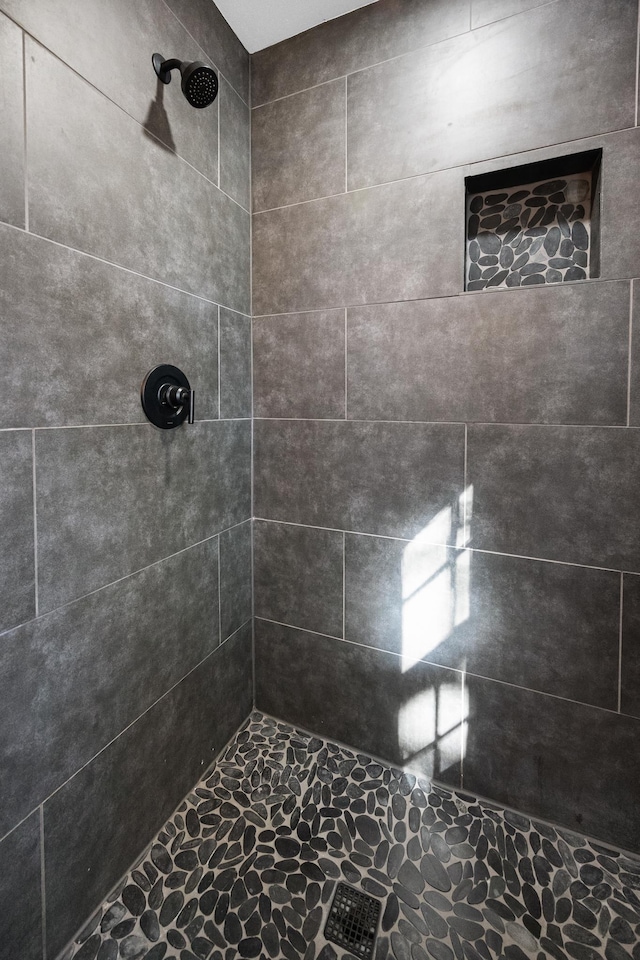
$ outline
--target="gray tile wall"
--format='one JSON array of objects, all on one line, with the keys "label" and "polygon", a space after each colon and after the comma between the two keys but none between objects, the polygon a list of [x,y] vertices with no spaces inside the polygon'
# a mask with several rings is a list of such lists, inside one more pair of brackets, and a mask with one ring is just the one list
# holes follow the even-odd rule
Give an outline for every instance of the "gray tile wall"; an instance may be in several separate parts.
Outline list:
[{"label": "gray tile wall", "polygon": [[[639,196],[640,131],[636,106],[637,0],[381,0],[253,56],[253,227],[256,693],[258,707],[396,762],[412,762],[439,779],[639,851],[636,808],[640,768],[640,515],[637,489],[640,470]],[[463,293],[464,179],[469,176],[590,149],[602,149],[601,278],[551,289]]]},{"label": "gray tile wall", "polygon": [[[0,389],[4,397],[0,420],[0,960],[54,960],[246,717],[252,705],[251,492],[250,145],[249,57],[210,0],[140,1],[0,0],[0,48],[4,70],[0,125]],[[196,390],[196,424],[171,432],[158,431],[145,420],[139,401],[140,382],[150,368],[165,361],[185,370]],[[157,50],[168,57],[206,60],[220,72],[220,95],[208,110],[193,110],[182,96],[178,80],[165,87],[155,78],[150,57]]]}]

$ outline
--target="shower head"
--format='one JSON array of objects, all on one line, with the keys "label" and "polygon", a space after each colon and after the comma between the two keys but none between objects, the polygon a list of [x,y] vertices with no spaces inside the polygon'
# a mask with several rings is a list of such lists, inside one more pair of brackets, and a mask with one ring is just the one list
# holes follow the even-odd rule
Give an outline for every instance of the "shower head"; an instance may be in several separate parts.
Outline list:
[{"label": "shower head", "polygon": [[214,69],[199,61],[189,62],[175,59],[165,60],[160,54],[155,53],[152,58],[153,67],[158,77],[163,83],[168,84],[171,80],[171,71],[179,68],[182,78],[181,88],[186,99],[192,106],[199,109],[209,106],[216,98],[218,91],[218,79]]}]

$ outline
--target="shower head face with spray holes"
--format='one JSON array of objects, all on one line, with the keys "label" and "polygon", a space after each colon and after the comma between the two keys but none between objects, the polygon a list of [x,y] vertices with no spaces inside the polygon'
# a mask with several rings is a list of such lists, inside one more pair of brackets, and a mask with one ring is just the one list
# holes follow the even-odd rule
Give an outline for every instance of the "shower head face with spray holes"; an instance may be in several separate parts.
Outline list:
[{"label": "shower head face with spray holes", "polygon": [[163,58],[161,54],[155,53],[152,58],[153,67],[160,80],[165,84],[171,83],[171,70],[179,68],[182,78],[181,89],[188,102],[195,108],[202,109],[212,104],[218,95],[218,78],[214,69],[199,61],[190,62],[173,59],[167,60]]}]

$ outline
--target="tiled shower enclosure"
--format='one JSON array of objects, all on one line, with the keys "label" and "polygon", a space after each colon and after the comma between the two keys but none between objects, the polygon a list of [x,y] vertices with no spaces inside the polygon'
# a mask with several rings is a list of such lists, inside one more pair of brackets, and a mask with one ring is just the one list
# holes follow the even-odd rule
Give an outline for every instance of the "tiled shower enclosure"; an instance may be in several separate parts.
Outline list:
[{"label": "tiled shower enclosure", "polygon": [[[0,447],[0,960],[231,960],[237,956],[322,960],[362,955],[325,940],[325,927],[338,881],[381,902],[375,960],[640,960],[640,510],[640,440],[638,0],[380,0],[250,56],[211,0],[0,0],[3,85],[0,101],[0,321],[2,332]],[[176,363],[196,386],[196,423],[162,433],[145,421],[139,383],[156,363]],[[219,72],[220,96],[207,110],[192,110],[177,83],[159,85],[150,63],[153,52],[208,63]]]}]

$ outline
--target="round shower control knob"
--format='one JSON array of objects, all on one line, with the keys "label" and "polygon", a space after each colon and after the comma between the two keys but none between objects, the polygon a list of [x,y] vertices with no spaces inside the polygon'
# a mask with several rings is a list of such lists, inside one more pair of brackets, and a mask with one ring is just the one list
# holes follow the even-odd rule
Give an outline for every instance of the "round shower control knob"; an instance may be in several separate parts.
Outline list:
[{"label": "round shower control knob", "polygon": [[146,375],[141,388],[141,401],[144,412],[151,423],[162,429],[171,429],[181,425],[186,419],[190,423],[194,423],[195,415],[194,405],[195,401],[195,393],[191,388],[189,381],[179,368],[165,363],[154,368]]}]

